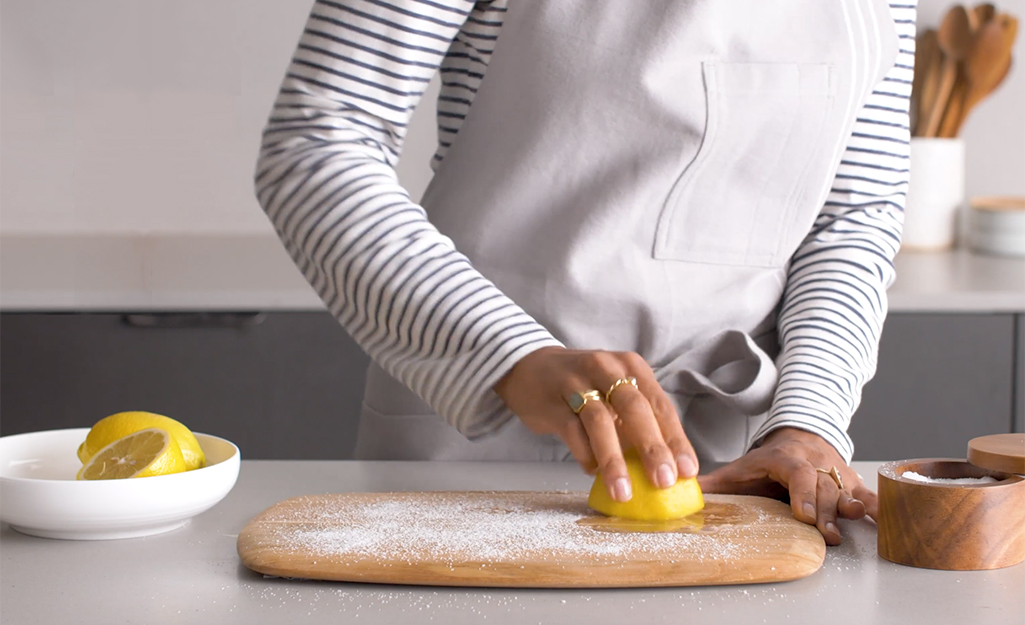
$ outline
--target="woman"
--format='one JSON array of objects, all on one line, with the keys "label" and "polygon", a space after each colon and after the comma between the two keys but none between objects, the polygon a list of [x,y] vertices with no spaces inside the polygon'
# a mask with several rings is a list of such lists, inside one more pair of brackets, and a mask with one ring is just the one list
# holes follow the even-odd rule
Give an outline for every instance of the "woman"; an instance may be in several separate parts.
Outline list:
[{"label": "woman", "polygon": [[[360,458],[559,460],[574,457],[587,472],[601,471],[617,501],[632,496],[621,449],[636,447],[652,482],[663,487],[698,472],[699,462],[730,462],[700,479],[706,491],[789,494],[795,517],[818,527],[829,544],[840,542],[835,518],[874,515],[875,497],[847,465],[854,450],[845,430],[873,371],[899,237],[908,167],[908,106],[913,60],[914,6],[877,0],[759,2],[574,0],[319,0],[314,6],[265,131],[256,177],[257,196],[293,258],[345,329],[372,356],[357,443]],[[438,104],[439,147],[433,161],[435,175],[419,206],[411,201],[394,174],[407,123],[429,80],[440,67],[443,86]]]}]

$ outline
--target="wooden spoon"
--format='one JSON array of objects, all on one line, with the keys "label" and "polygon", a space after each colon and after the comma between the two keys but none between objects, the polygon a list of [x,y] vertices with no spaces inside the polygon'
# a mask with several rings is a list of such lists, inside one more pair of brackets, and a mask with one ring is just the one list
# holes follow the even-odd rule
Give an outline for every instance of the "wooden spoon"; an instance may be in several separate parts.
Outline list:
[{"label": "wooden spoon", "polygon": [[958,64],[967,54],[972,40],[969,15],[967,11],[962,5],[955,5],[946,14],[938,32],[939,45],[944,54],[939,86],[934,100],[927,103],[928,111],[922,136],[936,136],[956,78]]},{"label": "wooden spoon", "polygon": [[916,46],[912,92],[912,114],[914,127],[913,134],[918,135],[918,128],[924,127],[924,119],[927,114],[926,103],[933,101],[939,82],[939,71],[942,60],[942,53],[939,47],[937,32],[933,29],[929,29],[920,35]]},{"label": "wooden spoon", "polygon": [[[963,59],[958,65],[957,74],[954,84],[936,136],[947,138],[956,137],[964,114],[963,108],[967,91],[967,81],[965,67],[967,59]],[[973,40],[977,37],[979,30],[996,15],[996,10],[994,5],[990,3],[978,4],[968,12],[970,30]]]},{"label": "wooden spoon", "polygon": [[996,10],[994,4],[990,3],[983,3],[975,6],[972,11],[977,19],[979,27],[983,26],[996,15]]},{"label": "wooden spoon", "polygon": [[1014,40],[1017,33],[1017,19],[1001,14],[983,26],[975,38],[965,64],[965,72],[967,88],[965,93],[960,116],[954,131],[956,135],[973,107],[998,87],[1009,72],[1011,64],[1011,53]]}]

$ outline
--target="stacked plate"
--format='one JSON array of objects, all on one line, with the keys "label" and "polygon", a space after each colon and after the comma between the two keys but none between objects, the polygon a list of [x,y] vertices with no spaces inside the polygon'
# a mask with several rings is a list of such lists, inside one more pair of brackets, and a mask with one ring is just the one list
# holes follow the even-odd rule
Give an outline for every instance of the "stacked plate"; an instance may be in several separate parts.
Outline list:
[{"label": "stacked plate", "polygon": [[969,221],[969,240],[971,248],[976,252],[1019,257],[1025,257],[1025,197],[1007,196],[974,197],[970,202]]}]

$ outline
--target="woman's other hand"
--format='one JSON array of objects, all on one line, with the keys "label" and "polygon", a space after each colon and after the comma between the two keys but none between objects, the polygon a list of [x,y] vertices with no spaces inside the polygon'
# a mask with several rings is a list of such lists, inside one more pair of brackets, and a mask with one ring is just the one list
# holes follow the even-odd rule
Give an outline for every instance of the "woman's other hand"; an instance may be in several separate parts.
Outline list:
[{"label": "woman's other hand", "polygon": [[[588,474],[601,471],[612,498],[618,502],[631,499],[632,490],[622,452],[624,447],[637,449],[651,483],[663,488],[673,485],[679,476],[692,477],[699,471],[696,455],[684,432],[674,405],[658,383],[649,365],[637,353],[573,350],[557,347],[547,347],[535,351],[523,358],[493,387],[505,403],[533,433],[558,435]],[[611,394],[610,401],[588,400],[577,415],[570,406],[570,400],[575,393],[597,390],[603,398],[616,381],[631,377],[636,378],[636,385],[620,384]]]},{"label": "woman's other hand", "polygon": [[[841,536],[836,522],[837,518],[860,519],[867,514],[875,520],[878,508],[877,495],[865,486],[860,476],[850,468],[831,445],[815,434],[794,428],[779,428],[766,436],[762,444],[735,461],[707,475],[698,478],[704,492],[770,496],[778,498],[788,492],[794,518],[817,527],[828,545],[839,545]],[[838,469],[844,488],[840,489],[831,476],[815,469],[828,470],[834,466]]]}]

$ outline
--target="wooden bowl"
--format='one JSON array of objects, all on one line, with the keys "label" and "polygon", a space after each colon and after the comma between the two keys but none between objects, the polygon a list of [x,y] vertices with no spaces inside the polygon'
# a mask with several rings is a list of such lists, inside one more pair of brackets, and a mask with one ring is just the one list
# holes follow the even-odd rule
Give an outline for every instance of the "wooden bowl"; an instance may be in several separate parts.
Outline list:
[{"label": "wooden bowl", "polygon": [[[880,467],[878,474],[879,515],[878,522],[878,554],[891,562],[915,567],[948,570],[978,570],[1002,568],[1025,561],[1025,477],[984,469],[957,459],[918,459],[890,462]],[[924,483],[902,476],[909,471],[933,478],[955,478],[992,476],[999,481],[983,484]]]}]

